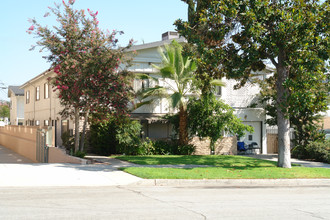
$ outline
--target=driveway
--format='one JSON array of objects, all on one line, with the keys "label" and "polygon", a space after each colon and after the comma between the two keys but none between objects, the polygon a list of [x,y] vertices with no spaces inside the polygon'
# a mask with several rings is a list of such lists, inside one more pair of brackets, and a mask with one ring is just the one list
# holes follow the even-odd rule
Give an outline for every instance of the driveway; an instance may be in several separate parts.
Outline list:
[{"label": "driveway", "polygon": [[20,163],[18,164],[25,163],[34,163],[33,161],[18,154],[11,150],[4,147],[0,145],[0,164],[5,163],[11,163],[9,164],[16,163]]},{"label": "driveway", "polygon": [[0,187],[13,187],[17,186],[21,187],[30,186],[104,186],[125,185],[137,182],[142,179],[118,170],[115,166],[101,164],[91,165],[69,164],[62,164],[58,163],[56,164],[36,163],[0,145]]}]

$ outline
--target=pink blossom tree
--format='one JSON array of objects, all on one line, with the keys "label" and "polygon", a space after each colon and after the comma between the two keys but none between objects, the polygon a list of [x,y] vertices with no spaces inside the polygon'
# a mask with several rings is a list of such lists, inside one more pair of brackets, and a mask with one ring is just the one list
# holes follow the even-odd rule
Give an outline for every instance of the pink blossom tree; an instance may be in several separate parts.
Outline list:
[{"label": "pink blossom tree", "polygon": [[[79,10],[73,9],[74,0],[69,0],[68,2],[62,1],[63,10],[61,10],[61,5],[55,5],[55,8],[49,7],[51,13],[46,13],[45,16],[52,14],[56,15],[59,25],[52,28],[40,25],[35,19],[31,19],[32,26],[26,32],[35,35],[38,39],[34,47],[38,46],[49,51],[49,55],[45,57],[48,61],[52,63],[51,67],[56,74],[53,78],[49,79],[53,86],[54,91],[58,91],[58,95],[64,108],[61,114],[64,118],[74,116],[75,122],[75,144],[74,151],[78,151],[80,142],[80,149],[83,151],[85,130],[88,117],[91,112],[97,112],[103,114],[127,115],[127,104],[130,99],[132,90],[130,84],[130,74],[126,69],[122,69],[120,64],[124,63],[128,67],[130,59],[125,57],[124,50],[131,46],[132,40],[127,47],[118,47],[117,43],[116,34],[123,34],[114,30],[106,33],[99,29],[99,22],[97,18],[98,12],[94,12],[88,8],[87,16],[84,10]],[[80,118],[84,120],[84,123],[81,141],[80,141],[79,128]]]}]

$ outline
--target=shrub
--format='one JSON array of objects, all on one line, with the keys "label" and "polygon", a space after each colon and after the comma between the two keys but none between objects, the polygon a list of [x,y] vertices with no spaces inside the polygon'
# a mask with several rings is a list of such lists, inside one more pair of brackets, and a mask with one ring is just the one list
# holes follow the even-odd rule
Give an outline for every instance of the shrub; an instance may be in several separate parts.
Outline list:
[{"label": "shrub", "polygon": [[93,121],[90,128],[90,136],[89,140],[92,152],[101,155],[107,155],[114,154],[118,153],[116,147],[117,143],[116,142],[116,127],[115,122],[113,118],[109,118],[109,120],[105,121]]},{"label": "shrub", "polygon": [[134,121],[130,119],[125,117],[119,118],[110,117],[105,121],[96,121],[92,122],[91,126],[90,139],[90,145],[92,148],[93,152],[102,155],[118,154],[135,155],[162,155],[175,154],[188,155],[193,153],[196,148],[192,145],[179,146],[176,141],[171,141],[159,140],[153,141],[148,138],[146,138],[143,142],[140,138],[141,126],[138,121]]},{"label": "shrub", "polygon": [[116,140],[118,144],[120,154],[121,153],[123,153],[129,155],[134,155],[138,154],[139,147],[141,142],[140,137],[141,125],[138,121],[134,121],[129,119],[125,119],[125,121],[124,121],[117,126],[116,135]]},{"label": "shrub", "polygon": [[176,141],[171,141],[159,140],[153,141],[148,138],[140,144],[138,154],[141,155],[191,155],[195,150],[195,146],[193,145],[189,145],[179,146]]},{"label": "shrub", "polygon": [[93,152],[101,155],[120,154],[134,155],[138,154],[138,150],[140,143],[140,136],[141,126],[139,122],[131,120],[130,118],[126,117],[117,118],[113,116],[109,116],[106,120],[98,121],[95,119],[91,126],[90,145],[92,148]]},{"label": "shrub", "polygon": [[181,155],[190,155],[194,153],[195,152],[195,148],[197,147],[193,146],[195,145],[190,144],[186,145],[178,146],[178,154]]},{"label": "shrub", "polygon": [[74,153],[74,156],[81,158],[84,158],[86,155],[86,153],[82,151],[78,151]]},{"label": "shrub", "polygon": [[173,141],[157,140],[154,143],[155,150],[155,154],[160,155],[166,155],[173,154],[177,154],[177,146]]},{"label": "shrub", "polygon": [[327,140],[323,142],[312,142],[310,143],[306,146],[302,146],[300,145],[294,148],[291,155],[300,159],[310,159],[321,162],[330,163],[330,140]]},{"label": "shrub", "polygon": [[308,145],[306,146],[306,150],[311,158],[317,161],[323,162],[330,163],[330,141],[328,140],[324,142],[312,142]]},{"label": "shrub", "polygon": [[151,140],[147,137],[144,142],[143,140],[142,143],[141,141],[138,151],[138,155],[154,155],[155,153],[155,149],[153,141]]},{"label": "shrub", "polygon": [[74,149],[74,137],[70,135],[71,134],[67,131],[68,132],[64,132],[61,136],[62,141],[62,145],[65,147],[66,151],[70,153],[71,155]]}]

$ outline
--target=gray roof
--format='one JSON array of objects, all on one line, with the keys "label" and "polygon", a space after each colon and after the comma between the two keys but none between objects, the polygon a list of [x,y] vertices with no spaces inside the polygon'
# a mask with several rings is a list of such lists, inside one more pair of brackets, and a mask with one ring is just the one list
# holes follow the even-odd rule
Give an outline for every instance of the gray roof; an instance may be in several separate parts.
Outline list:
[{"label": "gray roof", "polygon": [[24,89],[20,89],[20,86],[9,86],[8,89],[8,97],[12,96],[11,95],[11,93],[13,93],[17,96],[24,96]]},{"label": "gray roof", "polygon": [[173,40],[175,40],[180,43],[182,42],[186,42],[185,38],[181,37],[182,38],[171,39],[160,41],[153,42],[139,45],[134,45],[128,49],[127,48],[126,52],[130,52],[130,51],[146,49],[157,47],[158,47],[162,46],[166,44],[170,44]]}]

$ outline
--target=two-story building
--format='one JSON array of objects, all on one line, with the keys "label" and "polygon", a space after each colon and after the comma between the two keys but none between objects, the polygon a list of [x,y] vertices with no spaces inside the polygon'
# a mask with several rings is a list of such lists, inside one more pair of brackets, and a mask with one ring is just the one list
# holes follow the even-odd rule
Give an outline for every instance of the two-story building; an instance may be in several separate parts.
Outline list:
[{"label": "two-story building", "polygon": [[62,118],[60,114],[59,114],[62,109],[58,96],[57,92],[54,92],[52,87],[49,82],[48,79],[54,76],[56,74],[51,70],[47,70],[30,80],[23,84],[20,88],[24,90],[25,97],[24,104],[24,125],[33,126],[53,126],[55,130],[55,145],[60,146],[62,142],[61,135],[65,132],[67,132],[74,127],[73,122],[66,118]]},{"label": "two-story building", "polygon": [[[240,141],[243,141],[248,144],[254,142],[256,142],[261,148],[261,153],[267,154],[266,126],[265,122],[266,116],[263,108],[250,108],[249,106],[255,102],[261,88],[257,84],[253,84],[249,82],[243,87],[237,90],[233,89],[238,82],[234,80],[221,79],[225,82],[226,86],[217,88],[216,96],[235,109],[236,114],[243,122],[243,123],[251,126],[255,129],[253,133],[247,133],[245,137],[241,137]],[[168,138],[173,134],[171,125],[167,122],[162,117],[169,113],[174,113],[175,111],[169,107],[168,99],[162,99],[157,102],[150,105],[143,106],[132,112],[132,117],[140,120],[143,126],[143,130],[146,137],[157,138]],[[162,35],[162,41],[160,41],[134,46],[130,48],[128,52],[133,52],[137,54],[133,60],[133,64],[130,68],[130,71],[137,73],[143,73],[158,77],[157,70],[152,67],[152,64],[159,65],[161,64],[161,57],[159,54],[158,48],[170,43],[174,39],[178,42],[184,42],[185,38],[179,38],[179,35],[175,32],[167,32]],[[148,80],[138,80],[137,78],[134,82],[134,90],[137,91],[142,88],[151,87],[155,86],[154,83]],[[268,75],[273,74],[273,69],[268,67],[266,70],[256,73],[260,79],[264,79]],[[166,82],[160,80],[160,87]]]},{"label": "two-story building", "polygon": [[[47,78],[54,76],[55,72],[47,70],[22,85],[20,88],[24,90],[24,125],[32,125],[51,126],[55,127],[56,143],[57,146],[61,145],[61,134],[74,128],[73,122],[68,119],[60,117],[59,113],[62,109],[57,93],[52,90]],[[261,153],[267,153],[266,138],[265,111],[261,108],[249,108],[248,106],[253,103],[260,90],[258,86],[254,84],[248,83],[239,90],[234,90],[234,86],[237,82],[233,80],[222,79],[226,83],[225,87],[218,88],[216,95],[234,108],[237,115],[242,119],[243,123],[250,125],[254,128],[254,132],[241,138],[241,140],[247,143],[256,142],[261,148]],[[169,103],[165,98],[155,103],[138,108],[132,112],[132,118],[140,120],[145,137],[156,138],[169,138],[173,134],[171,125],[161,117],[167,114],[176,112],[169,107]],[[170,43],[174,38],[179,42],[184,42],[185,40],[179,37],[176,32],[167,32],[162,35],[162,40],[160,41],[134,46],[127,51],[128,54],[135,54],[133,60],[133,65],[128,69],[134,73],[144,73],[159,77],[156,70],[152,66],[152,64],[161,65],[161,57],[158,51],[158,48]],[[135,79],[133,83],[134,90],[137,91],[142,88],[155,86],[153,81]],[[264,77],[272,72],[271,68],[259,73],[259,77]],[[159,80],[160,85],[164,85],[165,81]]]}]

